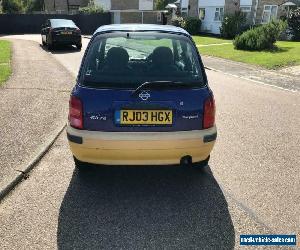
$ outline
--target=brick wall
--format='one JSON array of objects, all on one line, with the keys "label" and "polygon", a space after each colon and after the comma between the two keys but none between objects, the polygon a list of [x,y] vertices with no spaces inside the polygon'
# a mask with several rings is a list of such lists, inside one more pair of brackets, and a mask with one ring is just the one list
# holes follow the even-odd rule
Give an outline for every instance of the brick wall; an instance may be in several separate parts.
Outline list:
[{"label": "brick wall", "polygon": [[62,0],[44,0],[45,8],[46,11],[65,10],[64,11],[68,10],[67,9],[67,2]]},{"label": "brick wall", "polygon": [[[67,4],[67,0],[44,0],[45,6],[45,10],[48,11],[53,11],[57,10],[66,11],[68,10]],[[87,6],[89,0],[69,0],[69,5],[79,5],[82,7]],[[53,7],[55,6],[55,8]],[[55,2],[55,5],[54,4]]]},{"label": "brick wall", "polygon": [[144,23],[151,24],[162,24],[162,20],[163,21],[161,17],[161,22],[159,22],[157,21],[157,17],[158,13],[156,12],[144,12]]},{"label": "brick wall", "polygon": [[[142,12],[121,12],[120,15],[121,19],[121,23],[142,23]],[[160,24],[163,22],[157,22],[157,12],[153,12],[149,11],[150,12],[143,12],[143,19],[145,24]]]},{"label": "brick wall", "polygon": [[124,10],[135,9],[139,9],[139,0],[111,0],[111,9],[114,10]]},{"label": "brick wall", "polygon": [[121,23],[141,23],[142,17],[142,13],[140,12],[123,12],[119,15],[121,15]]}]

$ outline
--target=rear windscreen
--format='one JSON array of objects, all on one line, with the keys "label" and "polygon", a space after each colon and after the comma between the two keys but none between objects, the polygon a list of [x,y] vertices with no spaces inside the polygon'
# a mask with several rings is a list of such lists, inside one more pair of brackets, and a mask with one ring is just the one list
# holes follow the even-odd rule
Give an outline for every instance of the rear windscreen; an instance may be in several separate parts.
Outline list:
[{"label": "rear windscreen", "polygon": [[70,28],[76,27],[75,23],[71,20],[63,19],[51,19],[51,24],[53,28],[62,27],[72,27]]},{"label": "rear windscreen", "polygon": [[81,85],[103,88],[117,87],[115,88],[135,88],[147,81],[169,81],[180,82],[194,85],[196,88],[204,86],[203,73],[195,47],[189,38],[182,35],[154,32],[115,32],[111,33],[101,34],[96,37],[89,48],[81,73]]}]

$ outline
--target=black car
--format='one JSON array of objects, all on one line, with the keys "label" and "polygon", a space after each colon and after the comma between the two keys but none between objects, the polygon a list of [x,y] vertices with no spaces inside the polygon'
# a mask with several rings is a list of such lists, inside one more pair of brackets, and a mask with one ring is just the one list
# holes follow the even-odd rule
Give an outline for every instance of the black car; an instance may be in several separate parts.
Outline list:
[{"label": "black car", "polygon": [[42,39],[42,43],[43,45],[47,45],[48,49],[52,49],[55,45],[74,45],[80,50],[82,46],[81,30],[80,30],[72,20],[64,19],[48,19],[44,25],[42,27],[41,33]]}]

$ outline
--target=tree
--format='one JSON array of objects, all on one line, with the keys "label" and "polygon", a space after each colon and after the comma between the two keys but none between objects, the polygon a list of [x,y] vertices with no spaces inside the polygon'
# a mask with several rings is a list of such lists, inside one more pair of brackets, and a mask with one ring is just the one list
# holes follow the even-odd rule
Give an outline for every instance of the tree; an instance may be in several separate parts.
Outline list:
[{"label": "tree", "polygon": [[42,0],[30,0],[27,2],[26,11],[26,12],[30,12],[28,13],[35,11],[42,11],[44,7],[44,1]]},{"label": "tree", "polygon": [[79,12],[83,14],[94,14],[103,13],[104,11],[104,9],[100,6],[96,4],[94,0],[90,0],[87,6],[85,7],[83,7],[79,8]]},{"label": "tree", "polygon": [[296,8],[298,9],[293,10],[290,14],[288,18],[288,25],[289,27],[292,31],[293,35],[293,39],[297,41],[299,41],[300,39],[300,8]]},{"label": "tree", "polygon": [[14,13],[22,13],[23,11],[23,5],[21,1],[19,0],[2,0],[2,11],[5,13],[11,14]]},{"label": "tree", "polygon": [[225,38],[229,38],[231,39],[235,37],[235,36],[239,34],[246,29],[246,16],[240,11],[235,11],[235,13],[233,14],[229,14],[225,16],[221,26],[220,29],[221,36]]}]

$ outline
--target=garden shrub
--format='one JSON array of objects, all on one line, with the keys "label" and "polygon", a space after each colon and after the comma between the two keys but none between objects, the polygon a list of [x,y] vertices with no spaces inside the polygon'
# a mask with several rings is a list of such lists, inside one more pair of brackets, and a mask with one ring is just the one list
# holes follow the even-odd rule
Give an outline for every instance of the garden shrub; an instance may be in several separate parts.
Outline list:
[{"label": "garden shrub", "polygon": [[19,0],[2,0],[2,9],[3,13],[9,14],[22,13],[23,11],[23,5],[21,1]]},{"label": "garden shrub", "polygon": [[246,30],[247,28],[246,22],[246,18],[245,14],[240,11],[236,11],[234,14],[230,14],[225,16],[221,26],[220,31],[221,37],[232,39],[233,38],[237,35]]},{"label": "garden shrub", "polygon": [[293,40],[300,41],[300,8],[296,8],[298,9],[293,10],[290,14],[287,21],[288,21],[288,24],[289,28],[292,32]]},{"label": "garden shrub", "polygon": [[237,36],[234,41],[234,45],[235,49],[244,50],[258,50],[273,49],[275,45],[276,40],[278,39],[282,31],[286,29],[287,25],[286,22],[282,21],[271,21],[270,23],[253,28]]},{"label": "garden shrub", "polygon": [[28,2],[27,0],[26,12],[29,13],[33,12],[34,11],[41,11],[43,10],[44,0],[29,0]]},{"label": "garden shrub", "polygon": [[174,26],[178,27],[182,27],[182,24],[184,21],[183,17],[177,17],[179,16],[176,17],[171,20],[171,24]]},{"label": "garden shrub", "polygon": [[171,24],[172,22],[172,25],[183,28],[184,29],[191,34],[194,35],[198,33],[199,33],[201,25],[201,20],[197,18],[187,17],[185,18],[181,17],[177,17],[173,19],[172,18]]},{"label": "garden shrub", "polygon": [[79,8],[79,13],[86,14],[92,14],[103,13],[104,11],[104,9],[100,6],[95,4],[94,0],[90,0],[87,6],[85,7],[83,7]]}]

